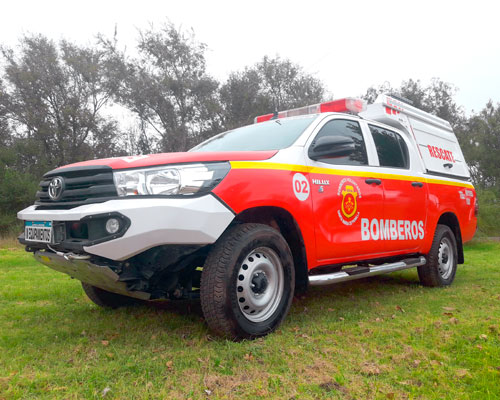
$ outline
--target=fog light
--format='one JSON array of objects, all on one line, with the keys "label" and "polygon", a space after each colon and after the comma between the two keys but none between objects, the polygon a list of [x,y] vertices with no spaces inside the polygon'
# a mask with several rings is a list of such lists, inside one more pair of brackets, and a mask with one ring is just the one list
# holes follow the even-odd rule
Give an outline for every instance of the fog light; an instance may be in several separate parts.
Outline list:
[{"label": "fog light", "polygon": [[110,234],[114,234],[118,232],[120,228],[120,223],[118,219],[114,218],[109,218],[106,223],[105,227],[107,232]]}]

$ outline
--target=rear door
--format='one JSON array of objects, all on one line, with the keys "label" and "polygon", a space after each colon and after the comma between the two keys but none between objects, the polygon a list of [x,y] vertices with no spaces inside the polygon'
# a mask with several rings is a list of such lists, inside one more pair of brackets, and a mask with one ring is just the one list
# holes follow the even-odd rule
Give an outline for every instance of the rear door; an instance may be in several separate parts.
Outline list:
[{"label": "rear door", "polygon": [[386,251],[391,252],[409,252],[418,251],[423,242],[425,230],[427,209],[428,188],[422,173],[418,171],[421,167],[416,154],[411,148],[412,144],[409,137],[402,135],[394,130],[376,124],[368,123],[367,126],[372,136],[377,153],[379,172],[383,174],[384,200],[383,219],[378,221],[379,240],[384,240]]},{"label": "rear door", "polygon": [[[317,258],[319,264],[335,263],[381,255],[384,251],[384,243],[370,240],[363,240],[361,233],[362,220],[382,217],[383,209],[383,186],[381,180],[372,175],[379,168],[368,166],[374,158],[371,142],[366,144],[366,133],[361,128],[359,119],[347,116],[341,116],[327,119],[318,129],[317,134],[312,137],[306,146],[306,157],[311,170],[309,177],[313,205]],[[313,160],[307,156],[308,149],[320,138],[326,135],[351,137],[355,144],[355,151],[348,156],[342,157]]]}]

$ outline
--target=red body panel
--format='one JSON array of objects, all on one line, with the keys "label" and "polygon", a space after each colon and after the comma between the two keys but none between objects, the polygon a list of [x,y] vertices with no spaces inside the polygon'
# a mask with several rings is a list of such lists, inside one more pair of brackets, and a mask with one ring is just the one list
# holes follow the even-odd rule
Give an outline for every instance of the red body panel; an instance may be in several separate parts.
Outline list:
[{"label": "red body panel", "polygon": [[[361,218],[370,218],[381,217],[382,206],[384,195],[382,187],[374,184],[365,184],[365,177],[321,174],[311,173],[309,177],[311,182],[314,217],[317,255],[316,260],[320,263],[335,263],[342,259],[357,257],[380,257],[384,252],[384,246],[374,241],[362,241],[360,228]],[[314,184],[316,180],[320,182],[328,182],[328,185]]]},{"label": "red body panel", "polygon": [[315,253],[314,222],[310,195],[306,201],[300,201],[296,198],[292,189],[294,171],[288,171],[267,169],[263,170],[245,169],[232,169],[226,177],[213,191],[237,214],[247,209],[268,206],[279,207],[289,212],[295,219],[301,231],[306,249],[308,266],[316,265]]},{"label": "red body panel", "polygon": [[275,150],[270,151],[255,151],[233,152],[191,152],[163,153],[140,156],[121,157],[92,160],[66,165],[60,168],[103,165],[109,166],[114,169],[121,169],[159,166],[169,164],[195,162],[233,161],[252,160],[265,160],[274,156],[278,152]]},{"label": "red body panel", "polygon": [[[477,218],[474,212],[474,206],[476,199],[476,193],[474,189],[469,187],[461,187],[429,183],[429,207],[428,212],[429,226],[429,230],[433,232],[437,224],[439,217],[445,213],[450,212],[457,216],[460,227],[463,243],[472,239],[476,231],[477,225]],[[430,249],[432,242],[432,238],[427,244],[426,250]]]},{"label": "red body panel", "polygon": [[[413,221],[417,222],[417,228],[419,222],[422,221],[424,233],[426,228],[427,216],[428,183],[423,182],[421,187],[412,185],[413,180],[399,180],[383,179],[384,201],[384,219],[400,221],[410,221],[410,227]],[[418,252],[422,246],[426,235],[424,235],[424,239],[414,239],[414,234],[405,235],[405,240],[392,240],[386,242],[386,251],[395,251]],[[410,240],[406,239],[411,236]]]},{"label": "red body panel", "polygon": [[[299,168],[300,173],[307,177],[311,194],[305,201],[299,201],[293,189],[293,178],[297,171],[290,166],[289,170],[274,168],[267,169],[233,168],[220,185],[213,191],[238,214],[247,209],[263,206],[282,207],[293,216],[301,231],[304,241],[309,269],[319,266],[344,263],[414,253],[426,254],[430,249],[437,222],[444,213],[451,212],[457,216],[464,242],[471,239],[475,232],[477,220],[474,214],[475,191],[469,183],[459,187],[455,181],[447,185],[444,180],[438,183],[433,179],[412,178],[402,179],[381,178],[382,185],[367,184],[364,179],[372,176],[368,171],[365,176],[332,174],[309,173]],[[396,223],[396,237],[362,240],[361,219],[392,221]],[[351,217],[347,209],[342,210],[342,203],[353,196],[352,192],[356,192],[356,211]],[[422,187],[411,185],[416,181],[422,182]],[[353,187],[346,195],[346,183]]]}]

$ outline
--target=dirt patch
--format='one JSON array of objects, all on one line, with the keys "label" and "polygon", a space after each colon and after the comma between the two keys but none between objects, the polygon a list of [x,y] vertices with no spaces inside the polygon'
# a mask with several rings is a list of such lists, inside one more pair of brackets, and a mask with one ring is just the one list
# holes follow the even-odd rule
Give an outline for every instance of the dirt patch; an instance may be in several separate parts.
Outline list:
[{"label": "dirt patch", "polygon": [[334,381],[328,381],[320,384],[319,387],[324,390],[328,392],[340,392],[348,396],[348,392],[347,388]]}]

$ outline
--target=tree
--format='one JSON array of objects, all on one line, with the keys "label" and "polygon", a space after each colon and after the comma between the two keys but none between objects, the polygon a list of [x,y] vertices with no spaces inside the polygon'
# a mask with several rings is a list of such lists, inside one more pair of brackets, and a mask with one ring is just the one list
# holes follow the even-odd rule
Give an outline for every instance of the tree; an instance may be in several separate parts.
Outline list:
[{"label": "tree", "polygon": [[387,81],[382,84],[378,86],[372,86],[368,88],[365,94],[360,96],[363,99],[369,104],[373,104],[376,101],[377,97],[381,94],[387,93],[391,93],[394,91],[393,90],[389,82],[388,83]]},{"label": "tree", "polygon": [[33,203],[34,196],[38,185],[38,179],[30,174],[21,170],[15,168],[16,163],[20,155],[25,155],[20,150],[15,140],[10,137],[10,133],[7,122],[0,116],[0,220],[0,237],[4,234],[15,233],[19,226],[16,217],[16,211],[20,210]]},{"label": "tree", "polygon": [[113,71],[115,82],[122,82],[117,94],[118,100],[137,115],[141,122],[142,138],[148,137],[147,130],[142,129],[147,125],[156,135],[156,142],[149,135],[147,147],[162,151],[185,151],[195,143],[217,131],[219,127],[217,120],[218,108],[217,93],[218,83],[207,74],[204,54],[206,46],[196,41],[193,33],[187,34],[171,24],[165,24],[157,32],[151,28],[141,32],[138,46],[139,56],[134,59],[127,58],[124,53],[120,53],[113,42],[103,39],[109,53],[116,60],[121,60],[121,66]]},{"label": "tree", "polygon": [[287,59],[282,60],[278,57],[273,59],[265,56],[261,62],[257,64],[257,69],[263,80],[263,84],[262,91],[272,99],[275,110],[280,110],[294,108],[311,104],[323,100],[324,89],[321,82],[310,75],[304,73],[301,67]]},{"label": "tree", "polygon": [[[2,104],[1,99],[0,101],[0,149],[5,148],[7,145],[11,136],[11,132],[7,115],[7,110]],[[2,81],[0,78],[0,99],[5,98],[7,95],[5,92],[4,86]]]},{"label": "tree", "polygon": [[102,109],[110,102],[111,95],[115,89],[104,73],[107,61],[105,52],[101,49],[89,47],[81,47],[64,40],[57,45],[52,41],[41,35],[23,37],[20,41],[19,54],[8,48],[0,48],[5,61],[5,75],[6,87],[4,95],[0,97],[0,108],[4,109],[15,131],[15,136],[34,151],[35,159],[24,166],[35,171],[41,164],[53,166],[60,165],[104,155],[113,155],[117,153],[115,137],[117,133],[116,124],[101,114]]},{"label": "tree", "polygon": [[471,117],[467,124],[466,133],[461,140],[469,144],[463,147],[465,157],[470,165],[474,183],[480,187],[485,188],[494,188],[498,193],[500,190],[500,164],[498,158],[500,151],[500,104],[494,105],[491,99],[482,111],[478,114]]},{"label": "tree", "polygon": [[362,97],[370,103],[374,102],[379,94],[386,93],[398,95],[411,101],[413,106],[435,115],[448,121],[454,129],[459,129],[464,125],[465,117],[462,108],[457,105],[454,99],[455,94],[457,90],[456,87],[437,78],[433,78],[429,86],[425,87],[421,84],[420,80],[409,79],[402,82],[399,88],[392,88],[388,82],[386,82],[378,87],[372,86],[367,91]]},{"label": "tree", "polygon": [[20,210],[33,203],[34,198],[38,185],[38,180],[30,174],[8,168],[3,164],[1,154],[0,156],[0,236],[5,233],[15,232],[18,227],[16,217],[16,211]]},{"label": "tree", "polygon": [[437,78],[433,78],[430,85],[427,89],[424,103],[427,108],[436,115],[450,123],[454,129],[458,129],[463,125],[465,118],[464,112],[462,108],[456,104],[454,97],[458,89],[453,85]]},{"label": "tree", "polygon": [[251,124],[255,116],[268,113],[274,110],[272,98],[263,92],[262,87],[262,80],[258,71],[255,69],[246,69],[242,72],[235,72],[231,74],[220,90],[220,100],[223,107],[223,121],[225,129],[232,129],[239,126]]},{"label": "tree", "polygon": [[255,116],[281,110],[289,109],[322,102],[325,91],[321,82],[312,76],[305,73],[300,66],[287,59],[283,60],[278,57],[273,59],[265,56],[262,61],[243,71],[231,74],[220,90],[220,98],[223,109],[223,121],[225,129],[230,129],[235,127],[252,123]]}]

